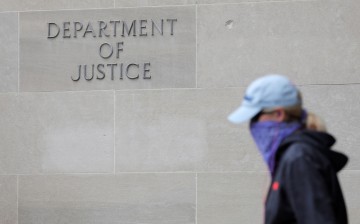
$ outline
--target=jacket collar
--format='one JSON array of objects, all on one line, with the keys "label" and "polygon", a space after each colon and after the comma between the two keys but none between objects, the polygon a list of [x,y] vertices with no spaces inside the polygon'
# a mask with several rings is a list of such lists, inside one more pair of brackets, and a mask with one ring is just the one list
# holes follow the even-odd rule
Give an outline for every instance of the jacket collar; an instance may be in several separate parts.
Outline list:
[{"label": "jacket collar", "polygon": [[342,153],[331,150],[331,148],[336,142],[335,138],[331,135],[327,133],[307,130],[302,130],[296,132],[287,138],[282,142],[276,156],[278,160],[283,153],[292,143],[299,142],[303,142],[308,144],[314,147],[314,149],[318,149],[322,154],[328,158],[336,171],[337,172],[344,168],[348,161],[348,157]]}]

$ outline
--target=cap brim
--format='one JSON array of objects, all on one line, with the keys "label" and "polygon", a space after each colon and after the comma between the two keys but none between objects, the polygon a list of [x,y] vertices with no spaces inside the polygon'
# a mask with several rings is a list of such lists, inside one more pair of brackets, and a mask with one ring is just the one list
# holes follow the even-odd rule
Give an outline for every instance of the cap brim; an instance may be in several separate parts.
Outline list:
[{"label": "cap brim", "polygon": [[235,124],[239,124],[248,121],[261,111],[261,108],[258,108],[241,106],[228,116],[228,120],[233,123]]}]

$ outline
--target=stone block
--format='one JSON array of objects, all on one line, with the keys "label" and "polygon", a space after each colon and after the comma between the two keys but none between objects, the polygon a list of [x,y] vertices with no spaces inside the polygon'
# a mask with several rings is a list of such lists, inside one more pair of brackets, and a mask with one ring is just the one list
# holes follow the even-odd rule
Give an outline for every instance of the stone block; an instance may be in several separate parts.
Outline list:
[{"label": "stone block", "polygon": [[113,91],[98,92],[42,93],[0,94],[0,105],[7,105],[0,110],[1,135],[2,139],[0,143],[0,174],[29,174],[52,173],[77,173],[90,172],[94,173],[113,172],[114,150],[113,144],[114,124]]},{"label": "stone block", "polygon": [[151,6],[155,6],[182,5],[186,5],[195,4],[196,2],[196,0],[130,0],[132,1],[126,0],[115,0],[115,7],[138,7]]},{"label": "stone block", "polygon": [[227,120],[227,116],[240,104],[242,89],[185,89],[183,90],[166,90],[120,91],[116,92],[115,132],[116,156],[116,172],[156,172],[191,171],[221,171],[264,170],[265,167],[259,154],[253,143],[246,125],[240,127],[231,124]]},{"label": "stone block", "polygon": [[[262,2],[266,2],[271,1],[273,0],[197,0],[197,3],[200,4],[230,4],[245,3]],[[277,0],[280,1],[290,1],[288,0]]]},{"label": "stone block", "polygon": [[90,90],[176,88],[195,87],[196,48],[195,43],[196,35],[195,6],[177,7],[129,8],[124,9],[42,12],[29,12],[20,14],[21,33],[20,38],[21,49],[20,60],[20,91]]},{"label": "stone block", "polygon": [[32,224],[45,223],[49,224],[70,223],[78,224],[83,223],[93,224],[128,223],[167,224],[169,223],[180,224],[195,224],[195,174],[123,174],[121,175],[88,175],[76,176],[72,175],[66,176],[59,175],[53,176],[21,176],[19,183],[19,224]]},{"label": "stone block", "polygon": [[359,202],[360,200],[360,196],[358,192],[358,191],[360,184],[360,172],[359,170],[353,171],[341,171],[339,177],[340,177],[341,185],[345,199],[346,203],[349,220],[349,223],[357,223],[360,218],[359,212],[360,208]]},{"label": "stone block", "polygon": [[256,77],[270,73],[278,73],[288,75],[298,84],[332,84],[359,83],[360,57],[360,26],[359,19],[360,1],[286,1],[282,2],[268,2],[240,4],[198,5],[198,63],[197,67],[198,75],[198,87],[206,88],[211,87],[223,87],[246,86]]},{"label": "stone block", "polygon": [[35,0],[30,1],[14,0],[2,0],[0,3],[0,12],[9,11],[18,11],[41,10],[52,10],[71,9],[104,8],[112,8],[114,5],[113,0],[80,0],[76,1],[68,0],[59,0],[55,1]]},{"label": "stone block", "polygon": [[15,176],[0,176],[0,223],[3,224],[17,224],[17,177]]},{"label": "stone block", "polygon": [[360,131],[360,120],[358,116],[360,112],[360,98],[359,100],[360,89],[358,85],[331,85],[329,86],[306,86],[301,88],[303,94],[304,106],[306,108],[311,112],[313,112],[323,118],[326,124],[329,133],[333,134],[337,141],[334,149],[344,153],[348,155],[350,160],[345,169],[353,169],[360,170],[360,156],[358,152],[358,134]]},{"label": "stone block", "polygon": [[224,223],[228,224],[249,223],[263,223],[264,199],[267,193],[269,178],[267,177],[267,173],[249,172],[241,172],[239,173],[198,174],[198,183],[197,187],[198,191],[197,209],[198,219],[198,224],[213,224]]},{"label": "stone block", "polygon": [[0,75],[1,79],[0,86],[0,92],[18,92],[18,58],[19,54],[18,29],[18,13],[0,13],[0,51],[2,55],[0,62]]}]

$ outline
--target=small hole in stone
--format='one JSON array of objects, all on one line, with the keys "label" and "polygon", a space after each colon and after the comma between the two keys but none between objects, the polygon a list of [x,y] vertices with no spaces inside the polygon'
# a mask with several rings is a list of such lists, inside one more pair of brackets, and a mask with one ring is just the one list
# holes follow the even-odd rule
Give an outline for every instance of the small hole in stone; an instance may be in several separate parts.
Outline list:
[{"label": "small hole in stone", "polygon": [[225,26],[229,29],[232,29],[233,27],[233,20],[229,20],[225,22]]}]

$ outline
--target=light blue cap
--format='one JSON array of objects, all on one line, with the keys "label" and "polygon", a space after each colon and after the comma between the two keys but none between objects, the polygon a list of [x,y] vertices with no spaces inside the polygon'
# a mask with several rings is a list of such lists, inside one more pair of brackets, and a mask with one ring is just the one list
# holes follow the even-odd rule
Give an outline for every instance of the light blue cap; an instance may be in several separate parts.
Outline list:
[{"label": "light blue cap", "polygon": [[264,76],[253,81],[247,89],[241,105],[241,106],[228,116],[228,120],[233,123],[238,124],[248,121],[264,109],[268,109],[280,107],[287,107],[296,105],[301,104],[301,100],[298,94],[298,90],[295,85],[292,84],[289,79],[284,76],[271,74]]}]

